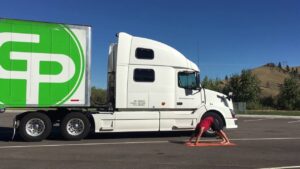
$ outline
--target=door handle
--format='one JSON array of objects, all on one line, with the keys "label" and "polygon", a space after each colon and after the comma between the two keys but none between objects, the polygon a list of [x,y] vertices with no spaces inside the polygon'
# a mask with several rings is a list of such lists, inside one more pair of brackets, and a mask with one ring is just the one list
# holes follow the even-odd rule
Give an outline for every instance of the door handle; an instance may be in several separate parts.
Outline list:
[{"label": "door handle", "polygon": [[183,105],[183,103],[181,102],[177,102],[177,105]]}]

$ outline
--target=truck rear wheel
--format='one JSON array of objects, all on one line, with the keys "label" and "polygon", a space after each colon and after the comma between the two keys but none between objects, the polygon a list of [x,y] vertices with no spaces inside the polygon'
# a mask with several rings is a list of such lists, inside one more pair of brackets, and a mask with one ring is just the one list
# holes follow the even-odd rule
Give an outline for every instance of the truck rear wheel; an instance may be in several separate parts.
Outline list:
[{"label": "truck rear wheel", "polygon": [[27,113],[22,119],[21,117],[20,123],[18,128],[18,132],[22,139],[29,142],[36,142],[41,141],[49,136],[51,132],[52,128],[52,124],[50,118],[45,114],[38,112]]},{"label": "truck rear wheel", "polygon": [[61,126],[61,133],[64,138],[68,140],[80,140],[86,137],[88,134],[90,130],[91,125],[87,117],[82,113],[77,112],[73,112],[66,115],[63,119],[60,126]]}]

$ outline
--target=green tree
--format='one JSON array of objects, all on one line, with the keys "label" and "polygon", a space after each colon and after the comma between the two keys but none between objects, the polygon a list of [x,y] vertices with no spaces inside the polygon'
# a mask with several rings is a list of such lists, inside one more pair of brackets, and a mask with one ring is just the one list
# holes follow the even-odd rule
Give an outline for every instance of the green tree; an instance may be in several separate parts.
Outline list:
[{"label": "green tree", "polygon": [[287,64],[286,66],[286,71],[289,72],[290,72],[290,68]]},{"label": "green tree", "polygon": [[256,102],[259,97],[260,92],[260,88],[259,86],[260,82],[256,76],[252,74],[250,70],[242,70],[241,77],[240,82],[241,80],[241,88],[243,93],[241,99],[242,100],[246,102]]},{"label": "green tree", "polygon": [[278,68],[281,69],[282,69],[282,66],[280,61],[278,64]]},{"label": "green tree", "polygon": [[209,79],[208,76],[205,76],[201,83],[202,87],[207,88],[208,87],[210,82],[209,83]]},{"label": "green tree", "polygon": [[91,89],[91,105],[94,106],[100,105],[106,103],[106,90],[99,88],[97,88],[93,86]]},{"label": "green tree", "polygon": [[265,107],[263,108],[275,108],[276,106],[276,98],[271,97],[273,96],[268,96],[266,97],[262,97],[260,100],[261,105]]},{"label": "green tree", "polygon": [[233,101],[238,102],[242,101],[240,99],[240,90],[241,92],[240,85],[240,76],[236,74],[236,75],[231,76],[229,79],[228,84],[227,82],[223,90],[223,93],[228,94],[226,93],[233,92]]},{"label": "green tree", "polygon": [[212,90],[221,92],[222,90],[222,83],[224,83],[220,80],[216,78],[215,80],[211,79],[209,79],[206,75],[201,84],[203,88],[209,89]]},{"label": "green tree", "polygon": [[236,75],[232,76],[229,80],[229,83],[226,84],[224,88],[224,93],[233,92],[233,100],[237,102],[241,102],[254,103],[258,102],[258,100],[260,93],[260,89],[259,85],[260,83],[256,76],[252,74],[250,70],[242,70],[241,75]]},{"label": "green tree", "polygon": [[297,79],[293,78],[289,78],[285,79],[284,83],[280,89],[280,93],[278,97],[278,104],[279,108],[284,109],[292,110],[296,109],[300,109],[300,87],[299,82]]},{"label": "green tree", "polygon": [[291,73],[290,71],[291,76],[296,77],[297,77],[297,72],[296,71],[297,69],[292,68]]},{"label": "green tree", "polygon": [[225,81],[228,81],[228,76],[226,74],[225,79]]}]

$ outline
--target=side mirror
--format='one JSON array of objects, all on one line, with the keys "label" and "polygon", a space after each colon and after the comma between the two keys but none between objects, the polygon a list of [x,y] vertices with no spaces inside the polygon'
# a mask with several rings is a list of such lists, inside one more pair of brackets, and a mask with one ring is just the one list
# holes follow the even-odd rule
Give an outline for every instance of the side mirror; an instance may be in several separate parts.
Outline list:
[{"label": "side mirror", "polygon": [[233,92],[229,92],[227,98],[229,100],[231,100],[233,97]]},{"label": "side mirror", "polygon": [[186,89],[193,90],[199,90],[200,92],[201,88],[200,86],[191,86],[188,88]]}]

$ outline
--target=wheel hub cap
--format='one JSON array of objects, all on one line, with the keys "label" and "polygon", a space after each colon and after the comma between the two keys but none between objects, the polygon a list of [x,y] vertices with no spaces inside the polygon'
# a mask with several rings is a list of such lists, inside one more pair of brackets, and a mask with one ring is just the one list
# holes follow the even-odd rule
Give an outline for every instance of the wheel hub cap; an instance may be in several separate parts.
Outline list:
[{"label": "wheel hub cap", "polygon": [[84,123],[81,119],[77,118],[72,118],[74,119],[70,119],[68,122],[66,127],[67,129],[68,134],[72,135],[73,136],[77,136],[83,133],[84,131]]},{"label": "wheel hub cap", "polygon": [[44,121],[42,119],[34,118],[32,119],[30,119],[26,124],[25,129],[27,134],[33,137],[35,137],[39,136],[44,133],[46,125],[45,127],[45,125]]}]

